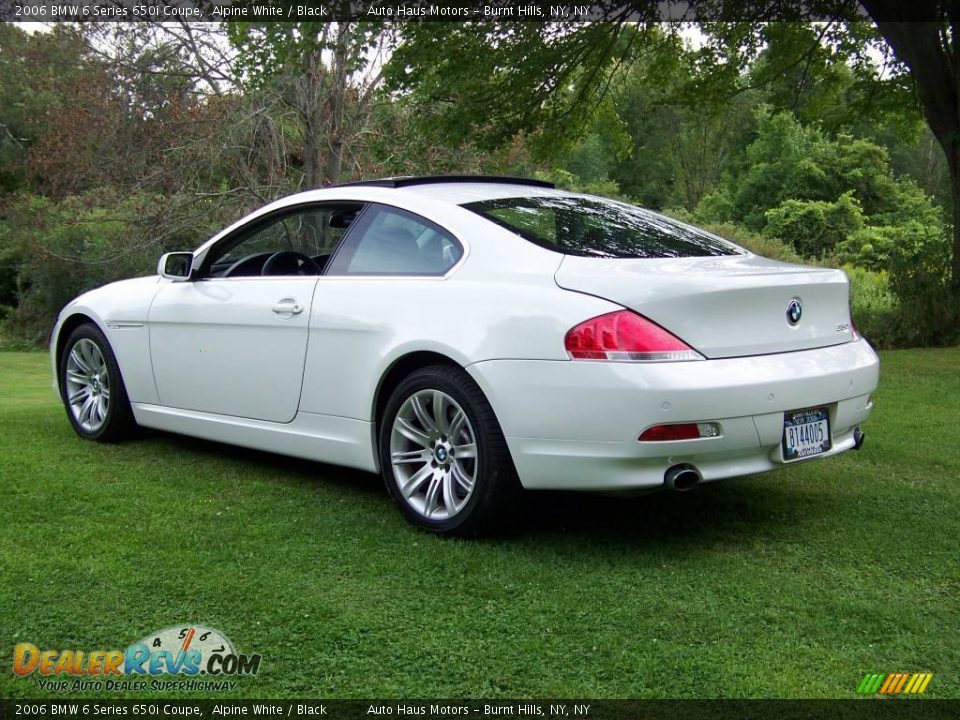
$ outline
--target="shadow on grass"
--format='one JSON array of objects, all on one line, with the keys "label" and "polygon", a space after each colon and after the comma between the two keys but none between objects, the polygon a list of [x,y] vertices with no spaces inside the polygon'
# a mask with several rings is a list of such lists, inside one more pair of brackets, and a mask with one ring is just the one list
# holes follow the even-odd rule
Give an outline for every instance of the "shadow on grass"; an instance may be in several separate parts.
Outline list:
[{"label": "shadow on grass", "polygon": [[308,460],[199,438],[143,428],[139,430],[138,437],[126,443],[137,444],[146,449],[162,442],[174,455],[183,456],[189,455],[211,461],[236,463],[238,471],[252,470],[264,473],[275,473],[278,482],[312,485],[320,483],[353,492],[367,495],[383,493],[383,482],[379,475],[355,469]]},{"label": "shadow on grass", "polygon": [[[520,513],[505,529],[477,541],[488,547],[500,545],[516,549],[545,538],[554,547],[559,543],[574,552],[579,545],[620,544],[634,548],[665,546],[680,547],[734,548],[762,537],[774,543],[786,536],[795,539],[803,527],[824,513],[824,505],[817,496],[800,490],[785,474],[777,473],[707,484],[687,493],[658,492],[634,496],[563,492],[526,492]],[[379,474],[147,429],[136,443],[147,447],[161,442],[176,454],[217,462],[236,462],[237,472],[274,473],[277,482],[336,490],[350,496],[383,502],[385,511],[390,502]],[[409,529],[412,535],[422,537],[422,533]]]},{"label": "shadow on grass", "polygon": [[525,532],[528,536],[561,533],[567,536],[595,537],[646,542],[668,538],[728,543],[733,536],[743,534],[750,535],[757,531],[767,534],[779,526],[801,524],[813,514],[818,515],[817,506],[810,498],[793,491],[790,486],[768,476],[762,479],[746,478],[706,484],[687,493],[655,492],[645,495],[631,496],[579,493],[529,493]]}]

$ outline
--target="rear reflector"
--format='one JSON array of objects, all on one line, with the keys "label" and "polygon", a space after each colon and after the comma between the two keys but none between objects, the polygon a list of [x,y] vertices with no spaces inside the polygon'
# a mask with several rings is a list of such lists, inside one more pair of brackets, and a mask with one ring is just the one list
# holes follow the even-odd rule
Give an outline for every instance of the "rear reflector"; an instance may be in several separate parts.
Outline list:
[{"label": "rear reflector", "polygon": [[572,328],[565,336],[565,347],[571,359],[579,359],[636,362],[657,362],[703,360],[703,356],[668,331],[644,317],[628,310],[622,310],[595,317]]},{"label": "rear reflector", "polygon": [[714,422],[662,424],[653,426],[643,431],[638,440],[644,442],[652,442],[685,440],[715,437],[719,437],[721,433],[719,424]]}]

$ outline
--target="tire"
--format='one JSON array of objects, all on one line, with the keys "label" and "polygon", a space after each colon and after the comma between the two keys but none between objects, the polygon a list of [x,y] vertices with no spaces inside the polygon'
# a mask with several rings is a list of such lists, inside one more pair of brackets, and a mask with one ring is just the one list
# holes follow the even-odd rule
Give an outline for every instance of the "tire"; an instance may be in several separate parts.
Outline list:
[{"label": "tire", "polygon": [[70,335],[61,353],[59,366],[61,395],[68,418],[77,434],[86,439],[101,442],[116,442],[129,436],[137,426],[135,422],[118,364],[107,339],[97,326],[87,323],[77,327]]},{"label": "tire", "polygon": [[502,528],[514,515],[520,504],[520,486],[502,431],[489,403],[476,383],[461,369],[437,364],[417,370],[404,379],[392,393],[379,424],[379,456],[387,490],[407,520],[418,527],[436,534],[470,537]]}]

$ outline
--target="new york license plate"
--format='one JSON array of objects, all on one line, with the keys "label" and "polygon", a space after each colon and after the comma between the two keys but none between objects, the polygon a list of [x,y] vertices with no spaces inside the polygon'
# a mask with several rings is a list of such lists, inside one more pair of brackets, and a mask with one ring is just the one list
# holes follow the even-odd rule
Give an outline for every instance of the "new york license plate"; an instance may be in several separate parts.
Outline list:
[{"label": "new york license plate", "polygon": [[826,408],[812,408],[803,410],[785,412],[784,417],[784,429],[782,441],[783,457],[785,461],[797,460],[822,454],[831,448],[831,444],[828,412]]}]

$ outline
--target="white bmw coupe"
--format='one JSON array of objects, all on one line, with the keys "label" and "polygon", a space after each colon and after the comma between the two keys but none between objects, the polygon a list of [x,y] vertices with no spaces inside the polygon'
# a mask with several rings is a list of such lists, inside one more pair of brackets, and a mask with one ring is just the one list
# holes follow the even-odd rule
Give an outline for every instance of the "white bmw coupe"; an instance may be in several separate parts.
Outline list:
[{"label": "white bmw coupe", "polygon": [[472,534],[507,516],[521,488],[599,491],[667,488],[684,492],[699,483],[764,471],[860,447],[878,376],[878,358],[850,321],[848,280],[842,271],[770,261],[694,227],[621,202],[558,190],[546,183],[508,178],[429,177],[367,181],[301,193],[269,204],[221,232],[194,251],[162,256],[157,275],[118,282],[81,295],[61,311],[50,342],[55,384],[76,433],[87,439],[114,442],[137,425],[382,473],[391,496],[410,522],[437,533]]}]

